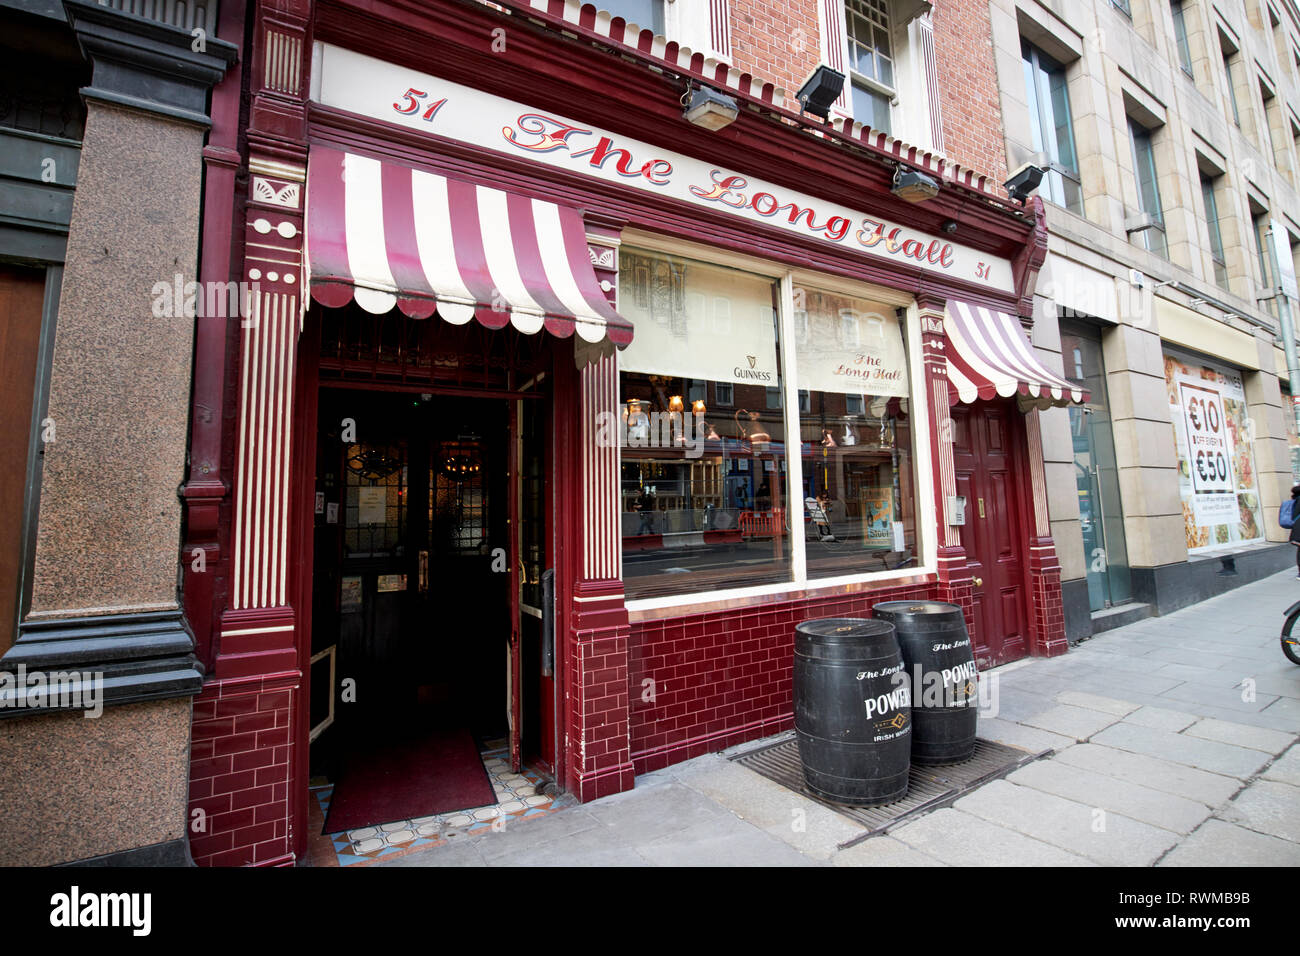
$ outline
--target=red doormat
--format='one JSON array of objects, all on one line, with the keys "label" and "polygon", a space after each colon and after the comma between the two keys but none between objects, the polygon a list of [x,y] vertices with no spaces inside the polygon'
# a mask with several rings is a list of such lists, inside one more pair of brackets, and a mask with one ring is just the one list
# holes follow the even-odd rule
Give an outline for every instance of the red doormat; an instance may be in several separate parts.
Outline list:
[{"label": "red doormat", "polygon": [[449,731],[430,731],[413,739],[384,741],[353,752],[331,797],[323,833],[333,833],[460,810],[477,808],[497,804],[496,795],[474,739],[468,729]]}]

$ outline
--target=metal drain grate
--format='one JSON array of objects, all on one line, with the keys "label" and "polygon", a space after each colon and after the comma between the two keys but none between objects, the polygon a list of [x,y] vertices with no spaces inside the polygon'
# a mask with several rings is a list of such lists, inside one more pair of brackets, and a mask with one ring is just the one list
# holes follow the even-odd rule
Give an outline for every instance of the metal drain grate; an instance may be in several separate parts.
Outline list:
[{"label": "metal drain grate", "polygon": [[908,792],[905,797],[892,803],[873,807],[853,808],[822,799],[807,790],[796,739],[790,737],[765,747],[730,758],[769,779],[851,819],[867,828],[863,834],[841,845],[845,848],[882,833],[903,821],[949,804],[967,792],[989,781],[1007,775],[1018,768],[1054,752],[1050,750],[1035,753],[977,738],[974,756],[959,764],[937,767],[911,766]]}]

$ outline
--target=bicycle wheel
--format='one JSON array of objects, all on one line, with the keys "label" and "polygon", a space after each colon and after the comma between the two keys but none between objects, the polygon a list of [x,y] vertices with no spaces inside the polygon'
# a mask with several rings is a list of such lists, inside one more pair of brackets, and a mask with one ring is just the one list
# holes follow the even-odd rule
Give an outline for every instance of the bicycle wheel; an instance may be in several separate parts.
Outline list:
[{"label": "bicycle wheel", "polygon": [[1284,654],[1292,663],[1300,665],[1300,635],[1293,634],[1293,628],[1300,615],[1300,609],[1288,615],[1281,634],[1281,646]]}]

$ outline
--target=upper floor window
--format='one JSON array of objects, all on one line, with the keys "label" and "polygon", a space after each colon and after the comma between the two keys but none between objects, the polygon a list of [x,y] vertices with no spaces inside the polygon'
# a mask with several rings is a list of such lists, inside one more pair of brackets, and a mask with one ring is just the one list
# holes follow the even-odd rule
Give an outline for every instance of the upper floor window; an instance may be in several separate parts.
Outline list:
[{"label": "upper floor window", "polygon": [[1235,65],[1234,61],[1236,50],[1228,45],[1221,31],[1220,33],[1220,47],[1227,87],[1229,103],[1233,121],[1240,129],[1241,125],[1241,119],[1236,90]]},{"label": "upper floor window", "polygon": [[1189,77],[1193,77],[1193,71],[1188,32],[1185,17],[1185,5],[1184,0],[1172,0],[1171,6],[1176,44],[1180,66]]},{"label": "upper floor window", "polygon": [[891,105],[896,96],[895,63],[888,4],[888,0],[845,0],[849,75],[851,82],[852,107],[854,120],[892,135]]},{"label": "upper floor window", "polygon": [[1083,206],[1078,163],[1073,136],[1067,84],[1064,67],[1028,42],[1022,42],[1022,56],[1032,130],[1034,151],[1048,155],[1048,173],[1044,181],[1044,192],[1052,201],[1082,216]]},{"label": "upper floor window", "polygon": [[1271,236],[1269,211],[1260,206],[1252,199],[1249,203],[1252,217],[1252,224],[1258,259],[1261,290],[1261,298],[1267,297],[1263,303],[1264,309],[1277,318],[1277,306],[1274,294],[1279,283],[1273,267],[1272,251],[1270,247]]},{"label": "upper floor window", "polygon": [[665,35],[667,31],[666,14],[668,0],[597,0],[598,7],[616,17],[622,17],[625,21],[651,30],[657,35]]},{"label": "upper floor window", "polygon": [[1128,122],[1131,140],[1137,189],[1141,210],[1152,217],[1153,225],[1140,231],[1146,249],[1167,259],[1168,253],[1151,132],[1131,118]]},{"label": "upper floor window", "polygon": [[1260,209],[1252,203],[1252,221],[1253,231],[1255,236],[1261,286],[1267,291],[1272,291],[1274,284],[1270,262],[1269,241],[1269,218],[1267,210]]},{"label": "upper floor window", "polygon": [[1131,19],[1132,19],[1132,13],[1131,0],[1110,0],[1111,5]]},{"label": "upper floor window", "polygon": [[1207,224],[1209,233],[1211,257],[1213,263],[1215,282],[1222,287],[1228,288],[1228,277],[1224,247],[1215,191],[1214,180],[1204,173],[1200,174],[1200,180]]}]

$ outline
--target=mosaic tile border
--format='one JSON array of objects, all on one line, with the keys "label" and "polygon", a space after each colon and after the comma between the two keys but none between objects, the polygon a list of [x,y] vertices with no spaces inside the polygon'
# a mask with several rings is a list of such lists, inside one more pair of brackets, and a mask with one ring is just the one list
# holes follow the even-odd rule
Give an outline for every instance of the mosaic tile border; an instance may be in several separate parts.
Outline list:
[{"label": "mosaic tile border", "polygon": [[[538,794],[537,789],[544,779],[540,773],[528,768],[517,774],[510,769],[508,747],[496,747],[480,753],[498,799],[497,805],[471,810],[463,810],[335,833],[313,836],[309,854],[313,866],[357,866],[447,844],[462,838],[501,830],[514,822],[548,815],[562,809],[568,802]],[[323,827],[333,789],[332,784],[310,790],[321,815],[311,814],[313,826]]]}]

